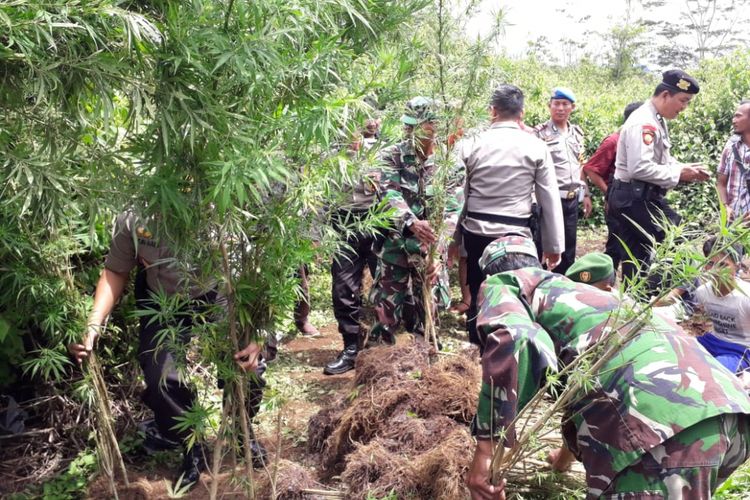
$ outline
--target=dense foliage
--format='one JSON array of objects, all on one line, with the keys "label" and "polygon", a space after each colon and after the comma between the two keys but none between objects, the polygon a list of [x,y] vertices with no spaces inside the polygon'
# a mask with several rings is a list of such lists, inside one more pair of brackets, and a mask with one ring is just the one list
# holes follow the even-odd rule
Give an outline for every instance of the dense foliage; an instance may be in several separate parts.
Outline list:
[{"label": "dense foliage", "polygon": [[[497,56],[489,49],[501,39],[502,15],[487,38],[466,41],[462,21],[475,5],[462,12],[446,2],[373,0],[151,1],[58,1],[11,1],[0,4],[0,245],[0,386],[2,392],[31,391],[44,379],[56,391],[71,393],[70,378],[78,379],[64,347],[82,335],[115,214],[129,207],[149,218],[156,234],[172,242],[178,260],[201,269],[202,278],[218,283],[234,304],[225,323],[208,325],[198,344],[203,356],[217,365],[220,376],[231,381],[234,371],[229,354],[241,343],[284,328],[298,295],[296,269],[317,254],[327,256],[342,239],[325,224],[327,209],[340,201],[342,185],[356,175],[356,166],[337,152],[367,116],[383,117],[384,143],[400,137],[399,117],[404,99],[417,93],[434,97],[443,104],[443,138],[453,131],[455,117],[462,116],[465,128],[481,128],[487,121],[486,105],[493,85],[503,82],[518,84],[527,95],[526,123],[532,126],[546,120],[549,89],[560,84],[573,88],[579,98],[573,120],[584,128],[588,155],[620,124],[622,110],[628,102],[648,99],[660,75],[635,68],[615,78],[611,70],[584,60],[568,68],[550,66],[533,57],[518,61]],[[693,71],[703,89],[688,110],[670,124],[676,157],[689,161],[702,161],[714,169],[731,128],[730,118],[739,99],[750,95],[749,51],[718,59],[706,59]],[[105,364],[119,366],[131,361],[136,335],[130,295],[114,315],[101,347]],[[689,221],[713,220],[718,211],[713,182],[675,190],[674,205]],[[604,222],[600,203],[592,224]],[[235,339],[226,337],[227,323],[237,330]]]}]

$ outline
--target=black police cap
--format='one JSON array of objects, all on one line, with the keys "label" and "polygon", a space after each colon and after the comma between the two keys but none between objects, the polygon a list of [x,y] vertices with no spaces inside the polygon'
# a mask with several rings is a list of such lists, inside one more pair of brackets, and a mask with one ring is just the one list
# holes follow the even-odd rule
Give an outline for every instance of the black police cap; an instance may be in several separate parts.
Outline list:
[{"label": "black police cap", "polygon": [[672,89],[690,94],[697,94],[700,89],[698,82],[692,77],[683,71],[678,69],[673,69],[664,72],[662,75],[662,84]]}]

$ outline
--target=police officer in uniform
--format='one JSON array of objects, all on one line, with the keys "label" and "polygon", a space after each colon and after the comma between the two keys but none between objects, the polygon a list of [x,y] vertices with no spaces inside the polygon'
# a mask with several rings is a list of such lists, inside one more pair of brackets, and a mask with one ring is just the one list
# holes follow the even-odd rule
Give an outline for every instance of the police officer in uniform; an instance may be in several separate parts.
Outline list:
[{"label": "police officer in uniform", "polygon": [[531,237],[530,221],[532,213],[532,194],[543,209],[540,234],[546,263],[553,268],[558,264],[564,243],[562,210],[553,163],[548,150],[544,143],[522,128],[524,97],[520,89],[512,85],[503,84],[492,93],[489,110],[491,118],[490,128],[475,137],[466,138],[457,159],[466,167],[465,204],[459,222],[467,258],[467,280],[471,295],[471,304],[467,317],[470,342],[479,343],[476,330],[477,298],[484,275],[479,265],[479,260],[486,246],[499,236],[510,233],[520,234]]},{"label": "police officer in uniform", "polygon": [[[382,234],[366,230],[347,233],[346,245],[335,255],[331,266],[333,311],[343,340],[344,348],[337,357],[326,365],[323,371],[326,375],[342,374],[354,368],[360,340],[360,315],[362,304],[361,294],[364,268],[368,268],[372,277],[376,276],[377,256],[373,249],[382,245]],[[366,218],[379,192],[380,170],[372,169],[360,176],[359,181],[351,187],[350,199],[333,216],[334,226],[344,228],[356,221]],[[356,138],[349,147],[348,155],[354,160],[358,159],[376,144],[379,124],[376,120],[368,120],[361,137]]]},{"label": "police officer in uniform", "polygon": [[683,71],[674,69],[664,72],[662,81],[656,88],[651,99],[631,114],[621,130],[617,150],[615,175],[609,198],[609,209],[617,220],[619,236],[635,257],[635,263],[628,258],[622,264],[623,278],[631,278],[640,271],[645,271],[651,260],[651,237],[658,243],[664,240],[665,234],[657,222],[663,218],[674,224],[678,224],[681,218],[669,205],[664,198],[666,192],[681,182],[704,182],[710,177],[705,167],[697,163],[685,164],[676,161],[670,154],[671,143],[666,121],[677,117],[699,91],[698,81]]},{"label": "police officer in uniform", "polygon": [[[125,211],[117,217],[112,240],[96,290],[93,307],[88,319],[88,326],[81,343],[72,343],[67,349],[80,364],[92,350],[106,319],[125,290],[131,271],[138,266],[135,288],[137,307],[141,312],[138,360],[143,372],[146,387],[142,395],[143,402],[153,411],[157,428],[161,436],[172,442],[184,443],[190,431],[174,429],[179,419],[193,404],[196,394],[175,369],[179,354],[159,340],[163,330],[178,329],[177,342],[188,342],[194,313],[207,313],[217,305],[222,306],[227,300],[219,296],[214,286],[201,285],[198,281],[187,278],[184,266],[176,262],[170,248],[162,241],[156,239],[145,223],[132,211]],[[251,419],[258,411],[262,397],[264,363],[259,345],[251,342],[234,356],[240,369],[255,372],[257,376],[249,378],[247,409]],[[197,482],[206,465],[204,446],[197,444],[189,448],[185,447],[183,464],[177,476],[176,487],[180,489]],[[159,318],[159,303],[153,296],[158,293],[169,295],[184,295],[189,300],[170,322]],[[251,440],[254,466],[261,467],[267,454],[259,442]]]},{"label": "police officer in uniform", "polygon": [[[565,248],[558,266],[552,268],[553,272],[564,274],[574,261],[576,254],[576,238],[579,206],[582,202],[585,218],[591,215],[592,205],[589,189],[581,166],[584,148],[583,132],[579,126],[571,124],[569,120],[571,114],[575,109],[575,95],[570,89],[559,87],[554,89],[549,101],[550,120],[534,128],[536,135],[547,144],[554,164],[564,221]],[[537,247],[540,248],[540,240],[537,236]]]}]

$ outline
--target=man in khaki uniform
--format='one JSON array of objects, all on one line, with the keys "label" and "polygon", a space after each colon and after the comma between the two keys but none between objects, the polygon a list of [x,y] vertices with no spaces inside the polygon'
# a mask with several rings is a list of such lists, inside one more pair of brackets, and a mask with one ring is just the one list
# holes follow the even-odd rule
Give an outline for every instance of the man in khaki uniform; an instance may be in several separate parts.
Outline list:
[{"label": "man in khaki uniform", "polygon": [[[131,211],[126,211],[117,216],[112,241],[97,285],[92,312],[89,316],[87,330],[81,342],[69,345],[69,351],[79,364],[90,354],[106,320],[125,289],[131,271],[138,266],[135,288],[136,303],[140,313],[140,337],[137,357],[144,375],[145,389],[142,395],[143,402],[152,410],[159,434],[169,442],[178,443],[184,445],[184,459],[175,484],[177,490],[196,483],[206,466],[205,453],[201,443],[188,448],[186,441],[190,434],[190,430],[174,428],[184,414],[192,407],[196,397],[195,391],[176,370],[175,366],[184,354],[177,344],[188,343],[194,325],[193,318],[194,313],[209,313],[224,306],[226,299],[219,295],[214,284],[201,282],[190,267],[175,260],[172,250],[151,232],[145,222]],[[256,414],[262,398],[264,363],[259,345],[252,342],[234,356],[240,369],[255,372],[257,377],[248,377],[249,387],[247,406],[250,419]],[[154,298],[156,294],[185,297],[184,304],[169,321],[161,318],[159,301]],[[259,442],[251,440],[254,466],[261,467],[267,454]],[[177,331],[174,339],[164,330]]]},{"label": "man in khaki uniform", "polygon": [[[592,205],[589,191],[582,168],[582,161],[584,146],[583,133],[580,127],[570,123],[569,118],[575,107],[575,96],[570,89],[560,87],[553,90],[549,102],[550,120],[534,128],[536,135],[547,144],[555,169],[564,222],[565,248],[558,266],[549,269],[563,275],[574,261],[576,253],[576,237],[579,205],[583,202],[584,216],[588,217],[591,213]],[[537,235],[536,240],[538,251],[541,243]]]},{"label": "man in khaki uniform", "polygon": [[[704,182],[710,177],[705,167],[697,163],[685,164],[676,161],[670,154],[671,143],[666,121],[676,118],[686,107],[699,90],[698,82],[682,70],[670,70],[663,73],[663,80],[656,88],[652,98],[632,113],[621,129],[617,150],[614,179],[609,199],[609,208],[619,224],[618,235],[635,257],[636,263],[627,258],[622,264],[623,278],[631,278],[650,264],[652,251],[650,236],[658,243],[664,240],[665,234],[658,222],[664,218],[674,224],[679,224],[681,217],[672,209],[664,198],[667,191],[681,182]],[[623,251],[621,255],[628,255]]]},{"label": "man in khaki uniform", "polygon": [[362,305],[361,301],[364,268],[368,266],[371,277],[376,276],[378,256],[373,249],[382,246],[383,236],[380,232],[366,231],[352,231],[346,228],[356,221],[361,222],[367,218],[371,208],[377,204],[381,174],[378,168],[367,168],[367,152],[376,145],[379,131],[379,121],[371,119],[366,124],[361,136],[356,136],[349,146],[347,152],[348,159],[362,168],[353,182],[344,187],[347,197],[346,202],[339,207],[332,216],[333,227],[346,237],[346,245],[338,250],[333,258],[331,269],[333,310],[343,341],[343,349],[335,359],[327,363],[322,373],[328,375],[337,375],[354,369],[360,341],[360,320]]},{"label": "man in khaki uniform", "polygon": [[479,266],[479,260],[486,246],[495,239],[506,234],[513,233],[531,237],[530,220],[532,213],[532,194],[536,195],[537,201],[543,210],[540,230],[545,259],[550,267],[556,267],[564,246],[562,211],[553,164],[545,144],[522,128],[524,96],[521,90],[512,85],[501,85],[492,94],[490,104],[491,125],[489,129],[474,137],[465,138],[457,159],[466,167],[465,204],[459,223],[467,256],[467,280],[471,295],[471,305],[467,316],[470,340],[477,344],[476,321],[478,290],[485,277]]}]

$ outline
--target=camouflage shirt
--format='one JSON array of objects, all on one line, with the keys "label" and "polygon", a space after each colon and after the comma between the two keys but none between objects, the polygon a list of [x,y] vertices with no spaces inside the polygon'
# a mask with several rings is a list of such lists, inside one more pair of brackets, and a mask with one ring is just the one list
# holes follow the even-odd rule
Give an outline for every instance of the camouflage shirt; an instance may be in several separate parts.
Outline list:
[{"label": "camouflage shirt", "polygon": [[[424,220],[429,218],[429,209],[434,191],[434,181],[437,169],[433,155],[422,161],[417,155],[411,140],[405,140],[385,150],[382,156],[384,165],[381,177],[381,192],[388,207],[394,211],[394,220],[398,235],[390,235],[397,239],[411,220]],[[454,233],[457,219],[463,205],[462,196],[458,189],[463,185],[463,169],[455,167],[446,175],[446,200],[444,218],[444,227],[439,236],[441,248]],[[418,249],[419,245],[415,243],[414,248]]]},{"label": "camouflage shirt", "polygon": [[[654,314],[648,325],[599,371],[589,392],[567,407],[563,421],[563,435],[568,446],[584,465],[587,475],[608,483],[621,471],[652,449],[687,427],[714,416],[727,413],[750,413],[750,400],[737,379],[676,325]],[[557,371],[606,334],[614,313],[621,305],[614,295],[540,269],[526,268],[489,277],[480,292],[479,333],[485,349],[482,359],[483,377],[475,429],[478,439],[488,439],[505,429],[506,446],[512,446],[516,439],[515,430],[507,428],[519,410],[525,406],[543,384],[547,370]]]}]

